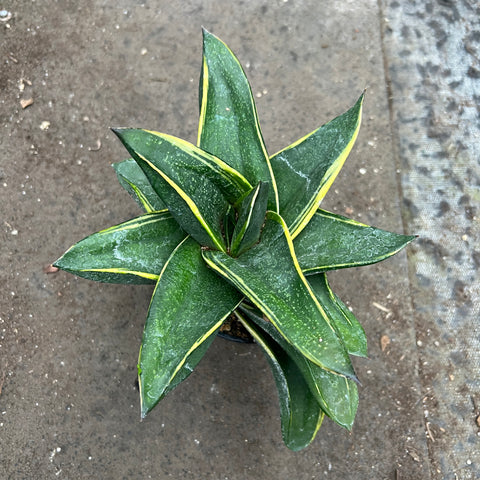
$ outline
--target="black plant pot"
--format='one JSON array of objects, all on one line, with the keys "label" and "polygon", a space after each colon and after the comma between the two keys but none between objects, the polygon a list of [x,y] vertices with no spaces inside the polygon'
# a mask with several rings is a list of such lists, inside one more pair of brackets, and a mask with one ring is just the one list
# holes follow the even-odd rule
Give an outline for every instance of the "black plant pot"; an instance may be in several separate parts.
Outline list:
[{"label": "black plant pot", "polygon": [[234,314],[231,314],[225,321],[220,328],[218,335],[219,336],[228,340],[241,343],[254,343],[254,339],[241,323],[238,320]]}]

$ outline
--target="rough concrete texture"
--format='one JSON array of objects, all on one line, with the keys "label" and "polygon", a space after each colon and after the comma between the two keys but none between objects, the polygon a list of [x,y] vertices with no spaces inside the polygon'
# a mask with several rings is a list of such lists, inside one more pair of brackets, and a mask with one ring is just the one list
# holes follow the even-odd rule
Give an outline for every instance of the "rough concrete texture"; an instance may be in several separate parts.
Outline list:
[{"label": "rough concrete texture", "polygon": [[426,427],[432,472],[443,479],[480,478],[480,327],[480,284],[477,272],[480,265],[480,220],[478,211],[480,192],[480,3],[467,1],[405,2],[386,1],[384,5],[385,23],[384,37],[391,96],[391,112],[395,130],[406,229],[421,235],[410,251],[412,301],[415,311],[415,322]]},{"label": "rough concrete texture", "polygon": [[[473,247],[478,239],[478,146],[473,146],[478,130],[478,38],[468,2],[406,2],[286,0],[266,1],[195,1],[7,0],[0,4],[12,17],[0,23],[0,146],[1,256],[0,327],[0,478],[25,479],[75,478],[298,479],[469,479],[478,477],[478,360],[478,283],[473,279],[479,258]],[[64,273],[46,275],[42,269],[85,235],[139,214],[135,205],[117,183],[111,164],[127,156],[109,126],[144,126],[195,141],[198,112],[197,84],[200,66],[202,25],[225,40],[238,55],[252,84],[267,145],[271,154],[347,109],[368,86],[363,125],[357,144],[323,206],[379,227],[423,235],[415,247],[382,264],[331,274],[331,284],[364,324],[369,340],[369,359],[355,362],[362,383],[357,421],[351,434],[326,420],[312,446],[296,454],[285,449],[281,439],[276,392],[268,365],[256,345],[238,345],[218,338],[193,375],[173,392],[141,423],[135,382],[137,355],[151,288],[96,284]],[[461,82],[450,94],[453,104],[442,97],[450,82]],[[20,101],[31,99],[34,103],[23,109]]]}]

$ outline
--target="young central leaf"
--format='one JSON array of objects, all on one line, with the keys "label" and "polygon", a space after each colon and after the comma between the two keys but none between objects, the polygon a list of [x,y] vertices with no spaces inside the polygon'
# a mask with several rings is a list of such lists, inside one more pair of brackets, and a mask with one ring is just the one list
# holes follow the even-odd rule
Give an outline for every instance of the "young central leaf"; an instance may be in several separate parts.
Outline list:
[{"label": "young central leaf", "polygon": [[264,222],[267,209],[268,194],[269,188],[269,184],[261,181],[253,191],[246,197],[242,203],[238,220],[235,227],[233,234],[230,254],[235,257],[252,247],[259,240],[262,226]]},{"label": "young central leaf", "polygon": [[202,255],[209,266],[230,282],[263,312],[288,341],[299,351],[313,362],[323,368],[350,377],[355,377],[352,365],[345,349],[333,326],[320,305],[299,267],[288,231],[282,218],[269,210],[260,243],[236,259],[218,251],[203,251]]}]

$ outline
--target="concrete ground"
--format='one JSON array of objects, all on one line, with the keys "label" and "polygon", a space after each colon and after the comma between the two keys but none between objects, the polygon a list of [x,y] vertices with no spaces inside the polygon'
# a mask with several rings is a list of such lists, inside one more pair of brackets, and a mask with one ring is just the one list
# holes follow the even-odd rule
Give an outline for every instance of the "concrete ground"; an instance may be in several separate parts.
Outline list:
[{"label": "concrete ground", "polygon": [[[475,1],[313,0],[234,1],[90,0],[3,0],[0,4],[0,242],[0,479],[263,479],[480,479],[480,435],[479,254],[480,146],[479,139],[480,67],[480,7]],[[361,380],[359,413],[352,434],[326,420],[312,446],[298,453],[289,452],[282,444],[276,393],[272,376],[259,348],[217,339],[193,375],[166,398],[143,423],[139,421],[139,401],[135,384],[137,355],[151,288],[96,284],[61,272],[48,276],[43,270],[72,244],[92,232],[138,215],[138,209],[118,184],[110,164],[127,156],[109,126],[147,127],[195,141],[198,112],[197,84],[201,57],[201,25],[223,38],[239,57],[252,84],[267,146],[271,154],[344,111],[368,87],[363,124],[357,144],[323,206],[376,226],[421,235],[415,245],[385,263],[330,275],[333,286],[364,324],[369,340],[369,359],[355,362]]]}]

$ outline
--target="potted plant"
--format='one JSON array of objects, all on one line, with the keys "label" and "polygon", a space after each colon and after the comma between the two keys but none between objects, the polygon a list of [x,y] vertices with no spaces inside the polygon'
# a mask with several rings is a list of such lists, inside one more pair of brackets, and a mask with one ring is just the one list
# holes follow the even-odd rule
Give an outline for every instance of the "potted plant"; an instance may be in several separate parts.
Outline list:
[{"label": "potted plant", "polygon": [[226,321],[237,320],[265,352],[278,388],[283,439],[288,447],[296,451],[311,443],[325,415],[348,430],[352,427],[358,403],[357,380],[349,355],[367,356],[366,335],[356,318],[329,287],[326,271],[376,263],[396,253],[414,238],[371,227],[319,208],[320,203],[339,172],[358,135],[364,94],[348,111],[270,157],[264,145],[250,86],[238,60],[224,42],[204,29],[202,70],[200,81],[200,116],[197,145],[156,131],[127,128],[113,129],[132,157],[114,165],[119,181],[144,211],[142,215],[89,236],[69,249],[52,265],[82,277],[103,282],[155,285],[146,321],[138,363],[138,372],[142,417],[192,372]]}]

